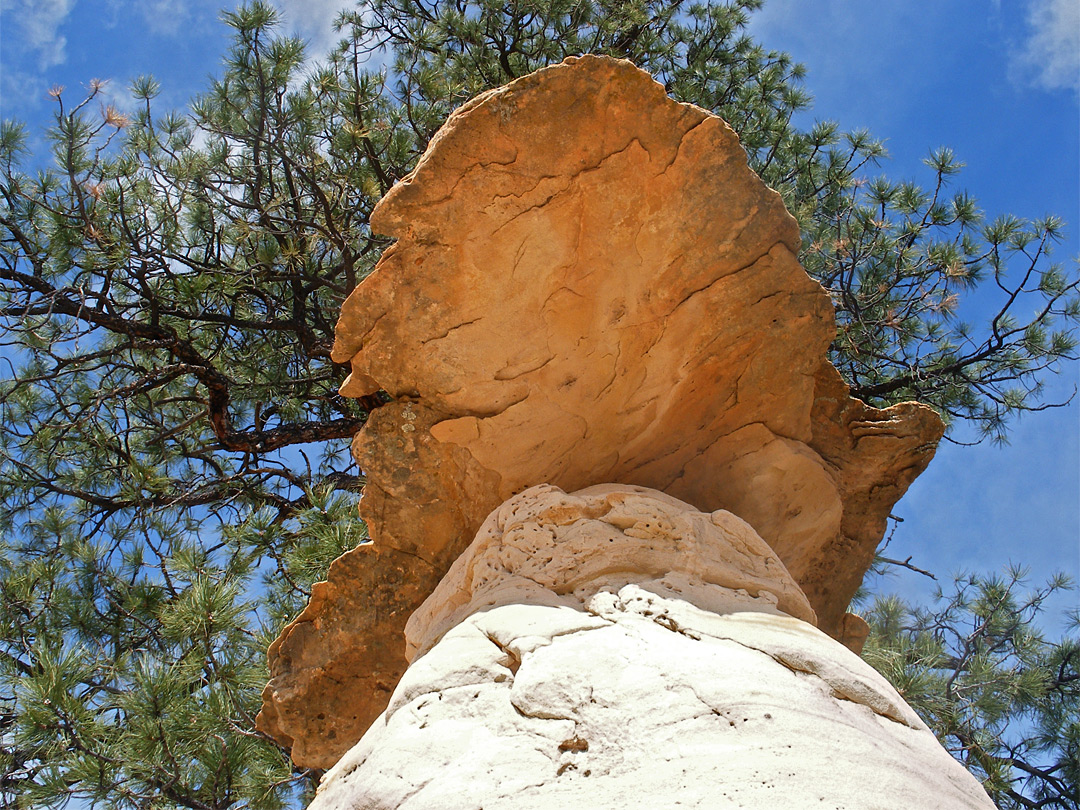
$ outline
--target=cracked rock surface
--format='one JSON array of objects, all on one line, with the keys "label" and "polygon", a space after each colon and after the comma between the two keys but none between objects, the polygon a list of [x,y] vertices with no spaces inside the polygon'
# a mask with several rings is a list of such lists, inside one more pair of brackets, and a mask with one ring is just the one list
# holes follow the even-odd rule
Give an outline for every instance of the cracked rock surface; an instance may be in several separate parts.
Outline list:
[{"label": "cracked rock surface", "polygon": [[789,570],[827,633],[841,639],[857,634],[845,611],[884,532],[888,511],[931,457],[943,425],[931,409],[911,403],[877,411],[854,399],[824,356],[835,331],[831,301],[796,261],[800,231],[779,197],[750,171],[736,135],[719,117],[666,97],[663,87],[628,62],[586,55],[537,72],[476,98],[452,114],[410,176],[394,187],[372,213],[371,228],[398,239],[343,306],[333,357],[353,369],[341,392],[358,397],[384,388],[395,400],[373,412],[352,449],[367,478],[361,510],[374,540],[337,560],[302,614],[275,641],[260,727],[291,748],[296,764],[327,768],[357,740],[386,704],[406,664],[402,634],[407,618],[433,589],[495,506],[528,487],[546,482],[570,491],[605,482],[651,487],[709,512],[724,508],[750,523]]},{"label": "cracked rock surface", "polygon": [[[946,752],[888,682],[846,647],[784,610],[805,611],[787,571],[745,522],[724,513],[704,514],[659,493],[638,488],[596,487],[569,496],[552,487],[536,487],[502,505],[410,624],[410,638],[423,653],[407,669],[382,716],[324,778],[311,810],[527,810],[533,808],[821,808],[851,810],[994,808],[976,780]],[[693,554],[660,577],[614,565],[605,572],[587,562],[611,542],[653,559],[700,547],[720,549],[694,571]],[[537,554],[541,534],[556,538],[551,554]],[[487,576],[501,566],[505,576]]]}]

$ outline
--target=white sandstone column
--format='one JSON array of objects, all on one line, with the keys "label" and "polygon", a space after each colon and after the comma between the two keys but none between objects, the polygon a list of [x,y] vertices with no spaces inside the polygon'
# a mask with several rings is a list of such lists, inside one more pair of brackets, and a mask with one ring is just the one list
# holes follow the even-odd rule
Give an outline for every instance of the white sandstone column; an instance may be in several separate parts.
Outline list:
[{"label": "white sandstone column", "polygon": [[543,808],[750,808],[856,810],[994,808],[978,782],[948,754],[895,690],[861,658],[815,628],[813,610],[776,555],[749,525],[727,512],[703,513],[663,493],[639,487],[604,485],[569,494],[545,484],[510,499],[489,516],[475,540],[409,622],[407,634],[411,663],[383,715],[325,777],[312,810],[528,810]]}]

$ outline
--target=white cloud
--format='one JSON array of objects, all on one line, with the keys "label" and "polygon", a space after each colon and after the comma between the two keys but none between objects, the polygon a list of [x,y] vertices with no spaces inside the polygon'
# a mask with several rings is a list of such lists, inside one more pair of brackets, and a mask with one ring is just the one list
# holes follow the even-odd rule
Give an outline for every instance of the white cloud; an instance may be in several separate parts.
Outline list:
[{"label": "white cloud", "polygon": [[[13,20],[20,33],[19,42],[23,47],[37,52],[42,69],[63,63],[66,59],[66,38],[59,34],[59,28],[66,20],[77,0],[13,0],[3,4],[3,12],[10,15],[9,19]],[[11,37],[5,37],[10,43]]]},{"label": "white cloud", "polygon": [[1027,21],[1030,31],[1024,45],[1013,57],[1013,68],[1020,78],[1040,87],[1048,89],[1071,89],[1080,92],[1080,4],[1075,0],[1032,0]]},{"label": "white cloud", "polygon": [[[28,110],[35,110],[43,107],[46,102],[51,101],[47,95],[48,85],[39,72],[29,72],[5,64],[0,72],[0,99],[4,100],[3,107],[21,111]],[[25,113],[15,117],[25,118]],[[5,117],[10,115],[5,109]]]},{"label": "white cloud", "polygon": [[103,105],[112,107],[124,115],[133,116],[142,106],[144,102],[140,99],[136,98],[132,92],[130,86],[115,80],[109,80],[103,83],[101,97]]},{"label": "white cloud", "polygon": [[274,4],[282,13],[285,29],[302,37],[308,44],[307,56],[317,59],[323,57],[335,47],[341,37],[333,28],[333,24],[341,10],[353,10],[356,6],[355,0],[274,0]]},{"label": "white cloud", "polygon": [[141,14],[151,32],[158,35],[173,36],[183,32],[185,24],[189,15],[187,4],[176,0],[143,0],[133,4]]},{"label": "white cloud", "polygon": [[[880,133],[903,126],[914,111],[919,110],[929,85],[936,80],[930,71],[910,69],[913,64],[927,63],[936,57],[940,31],[954,29],[949,3],[914,3],[909,0],[878,0],[873,5],[843,0],[769,0],[760,11],[751,14],[749,32],[768,48],[787,52],[809,70],[806,86],[816,98],[812,116],[840,120],[846,128],[865,127]],[[875,103],[887,91],[890,103]]]}]

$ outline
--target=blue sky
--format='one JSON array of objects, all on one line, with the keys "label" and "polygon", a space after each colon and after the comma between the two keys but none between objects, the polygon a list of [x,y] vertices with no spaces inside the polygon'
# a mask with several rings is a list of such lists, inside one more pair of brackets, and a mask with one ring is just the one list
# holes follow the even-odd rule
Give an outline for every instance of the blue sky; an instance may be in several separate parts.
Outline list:
[{"label": "blue sky", "polygon": [[[808,67],[807,87],[817,99],[808,119],[834,118],[845,128],[866,127],[886,141],[892,158],[880,170],[894,178],[930,179],[920,160],[931,148],[948,144],[968,166],[956,182],[974,194],[988,217],[1008,212],[1027,218],[1055,212],[1068,222],[1067,240],[1056,253],[1063,262],[1080,255],[1080,9],[1076,0],[941,0],[932,4],[910,0],[771,0],[752,22],[752,30],[766,45],[787,51]],[[1072,406],[1027,416],[1016,424],[1008,448],[945,446],[896,510],[905,519],[888,552],[946,576],[960,568],[990,571],[1012,561],[1030,565],[1035,579],[1063,569],[1080,578],[1080,407]],[[106,79],[110,100],[122,109],[132,103],[125,86],[134,76],[150,72],[163,84],[162,105],[181,107],[217,71],[228,33],[218,21],[219,0],[0,0],[0,114],[39,126],[52,112],[48,88],[63,84],[72,99],[93,79]],[[329,24],[343,3],[332,0],[278,0],[290,29],[306,37],[314,54],[326,49],[334,38]],[[902,571],[883,586],[910,596],[926,595],[929,583],[918,575]],[[1051,384],[1055,394],[1065,399],[1080,382],[1080,364],[1072,363]],[[1056,604],[1079,604],[1075,595]]]},{"label": "blue sky", "polygon": [[[1070,262],[1080,255],[1080,7],[1076,0],[1030,0],[1026,3],[965,0],[919,3],[908,0],[771,0],[753,22],[753,31],[766,45],[787,51],[808,67],[807,86],[816,98],[811,118],[832,118],[847,128],[863,126],[885,141],[891,157],[880,169],[892,177],[930,180],[920,161],[931,148],[947,144],[967,165],[956,181],[976,197],[988,218],[1008,212],[1029,219],[1055,213],[1067,221],[1067,241],[1056,249],[1058,260]],[[895,510],[905,521],[896,533],[888,553],[946,577],[956,570],[996,571],[1010,561],[1031,566],[1033,581],[1060,569],[1080,577],[1080,409],[1075,402],[1065,408],[1027,415],[1016,424],[1007,447],[942,445],[936,457]],[[877,586],[912,596],[927,595],[932,583],[916,574],[903,571]],[[1080,382],[1077,362],[1065,367],[1050,387],[1064,400]],[[1080,603],[1075,595],[1055,602],[1058,609]]]}]

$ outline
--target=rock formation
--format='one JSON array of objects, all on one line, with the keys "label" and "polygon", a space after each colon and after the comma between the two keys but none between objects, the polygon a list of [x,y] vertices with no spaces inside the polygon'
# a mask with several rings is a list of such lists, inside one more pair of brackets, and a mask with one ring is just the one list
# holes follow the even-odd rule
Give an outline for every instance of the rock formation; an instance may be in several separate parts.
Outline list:
[{"label": "rock formation", "polygon": [[433,808],[537,810],[544,808],[828,808],[832,810],[993,809],[977,781],[939,745],[933,735],[888,683],[858,656],[811,626],[809,604],[780,561],[748,524],[724,511],[706,514],[652,489],[604,485],[568,495],[551,486],[537,486],[507,501],[488,518],[474,541],[407,625],[410,648],[422,654],[405,673],[382,717],[325,777],[311,810],[426,810]]},{"label": "rock formation", "polygon": [[861,621],[844,613],[881,540],[889,510],[930,459],[943,427],[933,410],[911,402],[880,411],[853,399],[825,354],[835,330],[830,297],[796,262],[800,231],[778,196],[750,171],[736,135],[723,121],[700,108],[672,101],[655,80],[625,61],[581,56],[479,96],[450,116],[415,169],[382,200],[370,219],[373,230],[398,239],[344,304],[333,357],[353,367],[342,393],[358,396],[384,389],[394,400],[373,412],[352,449],[368,480],[360,507],[374,540],[337,560],[304,611],[274,643],[261,723],[303,766],[328,767],[344,754],[386,707],[405,668],[404,624],[466,549],[489,512],[527,487],[548,483],[570,492],[604,482],[649,487],[711,513],[724,508],[750,524],[790,573],[826,633],[857,646]]}]

